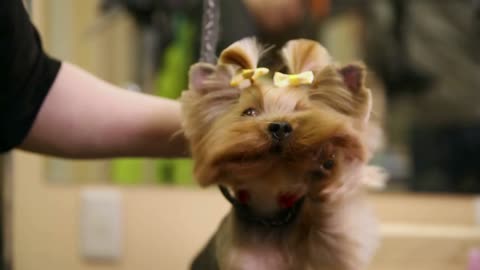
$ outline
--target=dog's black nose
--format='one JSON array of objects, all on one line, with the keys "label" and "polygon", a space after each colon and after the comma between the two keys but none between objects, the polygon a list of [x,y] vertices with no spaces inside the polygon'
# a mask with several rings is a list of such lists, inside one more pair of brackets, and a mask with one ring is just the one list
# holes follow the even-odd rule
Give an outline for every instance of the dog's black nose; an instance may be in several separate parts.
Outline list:
[{"label": "dog's black nose", "polygon": [[268,125],[268,130],[271,135],[273,139],[281,140],[286,138],[291,134],[293,130],[291,125],[289,123],[285,122],[273,122]]}]

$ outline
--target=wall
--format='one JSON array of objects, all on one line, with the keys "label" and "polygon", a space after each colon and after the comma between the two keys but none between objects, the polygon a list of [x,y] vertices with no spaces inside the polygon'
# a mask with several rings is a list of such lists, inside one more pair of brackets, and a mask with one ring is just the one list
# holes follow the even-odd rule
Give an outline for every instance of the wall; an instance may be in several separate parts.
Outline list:
[{"label": "wall", "polygon": [[[47,269],[52,270],[94,270],[171,269],[186,269],[189,261],[215,229],[219,220],[227,210],[227,203],[215,189],[199,193],[196,189],[188,189],[161,187],[136,187],[114,188],[122,192],[124,220],[123,248],[124,254],[118,263],[110,264],[84,261],[80,256],[79,243],[80,192],[88,186],[48,184],[44,178],[45,168],[41,157],[17,151],[14,155],[14,209],[13,213],[14,233],[14,269],[23,270]],[[112,188],[106,186],[96,188]]]}]

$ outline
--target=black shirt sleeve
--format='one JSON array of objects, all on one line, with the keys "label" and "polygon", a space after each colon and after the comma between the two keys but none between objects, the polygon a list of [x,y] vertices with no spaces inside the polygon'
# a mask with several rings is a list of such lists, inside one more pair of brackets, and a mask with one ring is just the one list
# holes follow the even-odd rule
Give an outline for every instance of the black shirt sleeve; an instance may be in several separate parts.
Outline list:
[{"label": "black shirt sleeve", "polygon": [[21,0],[0,0],[0,153],[7,151],[21,143],[27,135],[46,96],[58,73],[61,63],[47,56],[42,48],[40,38],[35,28],[32,24]]}]

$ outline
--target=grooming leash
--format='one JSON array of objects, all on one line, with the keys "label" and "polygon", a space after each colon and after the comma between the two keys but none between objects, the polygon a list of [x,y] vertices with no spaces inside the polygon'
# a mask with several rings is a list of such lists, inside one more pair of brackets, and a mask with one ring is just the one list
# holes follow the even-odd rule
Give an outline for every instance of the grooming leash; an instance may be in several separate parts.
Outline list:
[{"label": "grooming leash", "polygon": [[304,201],[304,197],[298,200],[292,207],[282,210],[275,215],[271,217],[263,217],[256,215],[252,209],[246,204],[244,204],[237,200],[230,192],[227,187],[220,185],[219,184],[219,188],[224,197],[231,203],[235,211],[239,218],[251,224],[258,225],[271,228],[285,226],[291,223],[297,217],[302,205]]},{"label": "grooming leash", "polygon": [[219,37],[219,30],[220,8],[220,0],[204,0],[203,5],[202,32],[201,37],[201,41],[200,62],[212,63],[212,64],[216,62],[216,50]]}]

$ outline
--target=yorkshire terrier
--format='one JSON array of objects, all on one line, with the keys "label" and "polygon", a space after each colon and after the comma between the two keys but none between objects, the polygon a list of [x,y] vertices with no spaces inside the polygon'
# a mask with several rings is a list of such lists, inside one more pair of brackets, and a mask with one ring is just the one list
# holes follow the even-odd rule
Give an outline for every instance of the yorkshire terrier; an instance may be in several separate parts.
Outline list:
[{"label": "yorkshire terrier", "polygon": [[273,73],[268,68],[256,66],[264,55],[264,50],[255,39],[247,38],[232,44],[221,53],[217,64],[197,63],[191,67],[189,75],[189,88],[181,97],[184,116],[184,132],[190,143],[192,156],[195,162],[194,175],[201,186],[218,185],[224,195],[232,204],[232,209],[223,220],[217,232],[192,264],[193,270],[357,270],[366,268],[377,246],[377,228],[375,216],[364,199],[363,184],[366,178],[375,176],[367,164],[373,153],[368,144],[372,96],[365,84],[366,70],[362,64],[356,63],[340,66],[334,63],[325,48],[315,41],[302,39],[289,41],[280,51],[286,71]]}]

